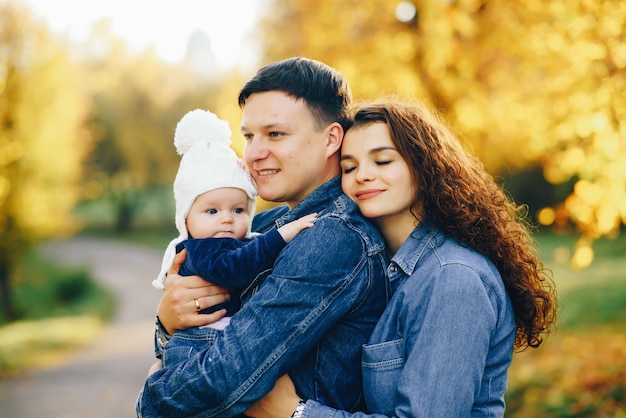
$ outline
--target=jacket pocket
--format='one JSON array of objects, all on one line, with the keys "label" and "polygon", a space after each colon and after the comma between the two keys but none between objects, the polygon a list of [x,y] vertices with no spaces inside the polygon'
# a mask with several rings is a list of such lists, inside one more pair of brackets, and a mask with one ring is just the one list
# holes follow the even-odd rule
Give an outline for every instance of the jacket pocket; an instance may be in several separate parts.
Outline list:
[{"label": "jacket pocket", "polygon": [[368,412],[382,414],[390,416],[394,415],[395,402],[394,401],[399,379],[405,363],[403,339],[374,344],[363,345],[362,360],[363,382],[365,398]]}]

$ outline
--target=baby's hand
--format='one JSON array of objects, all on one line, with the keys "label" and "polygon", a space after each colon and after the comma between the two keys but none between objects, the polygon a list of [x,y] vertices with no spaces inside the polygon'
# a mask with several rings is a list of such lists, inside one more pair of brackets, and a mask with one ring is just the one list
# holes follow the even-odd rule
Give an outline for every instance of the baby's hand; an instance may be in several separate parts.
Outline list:
[{"label": "baby's hand", "polygon": [[302,230],[313,226],[316,219],[317,214],[313,213],[302,217],[296,220],[286,224],[277,229],[279,233],[286,243],[288,243]]}]

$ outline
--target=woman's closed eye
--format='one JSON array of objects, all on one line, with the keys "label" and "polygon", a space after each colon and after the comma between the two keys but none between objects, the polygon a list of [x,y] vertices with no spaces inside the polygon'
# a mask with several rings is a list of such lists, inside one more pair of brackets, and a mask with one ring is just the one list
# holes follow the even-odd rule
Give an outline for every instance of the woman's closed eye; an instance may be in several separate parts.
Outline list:
[{"label": "woman's closed eye", "polygon": [[[348,166],[349,165],[345,165],[343,166],[342,167],[342,173],[344,174],[348,174],[354,171],[357,167],[356,165],[352,165]],[[380,166],[388,165],[392,163],[394,161],[390,159],[388,160],[384,160],[374,161],[375,165]]]},{"label": "woman's closed eye", "polygon": [[343,166],[342,169],[343,174],[348,174],[352,172],[356,169],[356,166],[352,165],[350,166]]}]

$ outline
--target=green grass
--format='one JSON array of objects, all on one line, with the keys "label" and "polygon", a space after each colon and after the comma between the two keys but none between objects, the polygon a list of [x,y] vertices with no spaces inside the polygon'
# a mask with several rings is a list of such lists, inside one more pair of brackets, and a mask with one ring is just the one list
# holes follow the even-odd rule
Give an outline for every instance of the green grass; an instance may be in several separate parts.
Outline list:
[{"label": "green grass", "polygon": [[116,302],[111,293],[94,282],[86,271],[61,267],[35,253],[30,253],[17,270],[13,301],[19,320],[9,323],[6,318],[0,317],[0,377],[19,374],[25,371],[53,364],[67,354],[68,350],[93,340],[102,329],[105,323],[115,312]]},{"label": "green grass", "polygon": [[622,235],[615,240],[606,239],[598,240],[593,246],[595,255],[594,261],[590,267],[580,270],[572,270],[566,260],[561,258],[563,254],[571,253],[577,237],[573,235],[560,235],[542,234],[537,237],[540,253],[547,267],[551,268],[559,299],[559,329],[564,331],[589,329],[595,326],[606,326],[619,325],[626,322],[626,235]]},{"label": "green grass", "polygon": [[626,417],[626,346],[626,335],[623,330],[626,319],[626,236],[622,235],[615,240],[603,239],[593,244],[595,256],[591,267],[573,272],[562,255],[572,252],[577,237],[570,235],[558,235],[542,234],[537,237],[541,254],[546,264],[552,271],[559,298],[558,328],[539,349],[516,353],[510,370],[508,391],[506,395],[507,417],[552,417],[556,418],[577,417],[601,418]]},{"label": "green grass", "polygon": [[126,233],[118,233],[109,228],[90,228],[83,231],[82,233],[86,235],[107,239],[114,239],[141,245],[155,249],[164,251],[170,241],[178,236],[178,231],[174,228],[164,228],[157,229],[153,228],[138,228]]},{"label": "green grass", "polygon": [[[617,277],[611,282],[581,286],[568,290],[563,290],[559,301],[560,309],[559,328],[563,330],[587,330],[599,325],[626,324],[626,279]],[[622,269],[626,267],[622,262]]]},{"label": "green grass", "polygon": [[[35,251],[27,256],[14,275],[14,283],[13,302],[19,320],[37,320],[51,317],[84,315],[97,317],[103,320],[109,319],[115,311],[115,300],[109,292],[92,280],[88,272],[82,269],[74,269],[63,267],[41,257]],[[6,323],[6,318],[0,316],[0,325]]]}]

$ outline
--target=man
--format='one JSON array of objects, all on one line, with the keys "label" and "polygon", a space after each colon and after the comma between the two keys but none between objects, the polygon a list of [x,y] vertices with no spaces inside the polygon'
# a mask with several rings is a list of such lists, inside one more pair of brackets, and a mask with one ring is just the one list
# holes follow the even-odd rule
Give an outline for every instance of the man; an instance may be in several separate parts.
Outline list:
[{"label": "man", "polygon": [[[241,130],[246,140],[245,159],[263,199],[287,203],[289,211],[279,208],[257,217],[258,233],[281,225],[309,213],[318,213],[315,226],[304,231],[285,247],[271,270],[259,276],[244,298],[245,304],[222,332],[216,331],[214,343],[175,368],[158,370],[149,377],[138,401],[142,416],[182,416],[225,417],[240,414],[268,392],[280,376],[288,372],[303,398],[316,400],[339,409],[355,410],[363,407],[360,367],[361,344],[366,343],[389,298],[384,271],[386,262],[384,242],[376,229],[360,215],[354,203],[341,192],[339,154],[344,132],[349,122],[350,90],[343,76],[325,64],[304,58],[293,58],[266,65],[244,86],[239,95],[239,103],[243,110]],[[204,308],[224,300],[224,295],[196,280],[182,279],[171,271],[158,312],[157,339],[165,344],[171,331],[217,319],[193,314],[197,306]],[[280,216],[273,222],[265,222],[279,212]]]}]

